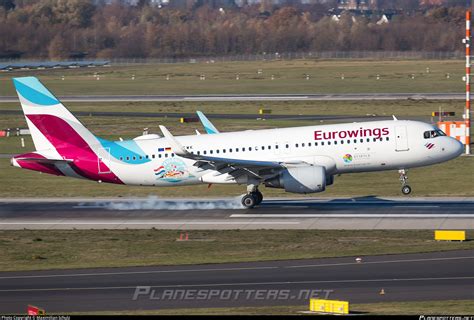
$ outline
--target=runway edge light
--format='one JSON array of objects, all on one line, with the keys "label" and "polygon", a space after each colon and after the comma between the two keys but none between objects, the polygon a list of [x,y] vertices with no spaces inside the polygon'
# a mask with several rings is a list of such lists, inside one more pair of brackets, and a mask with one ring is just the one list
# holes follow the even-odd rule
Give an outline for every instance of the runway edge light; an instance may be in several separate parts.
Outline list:
[{"label": "runway edge light", "polygon": [[347,301],[332,300],[318,299],[310,299],[310,311],[313,312],[325,313],[342,314],[349,314],[349,302]]},{"label": "runway edge light", "polygon": [[466,239],[465,231],[456,230],[458,231],[450,230],[435,230],[435,240],[439,241],[443,240],[448,241],[465,241]]}]

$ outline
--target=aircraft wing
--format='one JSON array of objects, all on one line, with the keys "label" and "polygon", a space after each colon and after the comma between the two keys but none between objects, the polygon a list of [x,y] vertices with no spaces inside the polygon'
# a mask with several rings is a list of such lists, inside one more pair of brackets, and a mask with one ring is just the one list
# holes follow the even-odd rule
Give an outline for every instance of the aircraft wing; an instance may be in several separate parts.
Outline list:
[{"label": "aircraft wing", "polygon": [[198,111],[196,112],[203,126],[208,134],[215,134],[220,132],[218,130],[201,111]]},{"label": "aircraft wing", "polygon": [[[159,126],[164,136],[167,140],[175,154],[184,158],[196,160],[195,166],[204,169],[210,169],[229,174],[235,177],[243,175],[248,175],[260,178],[267,175],[275,175],[282,169],[286,168],[286,164],[282,162],[250,160],[216,157],[194,154],[184,149],[181,145],[167,129],[165,126]],[[297,165],[297,163],[293,163],[292,164]]]}]

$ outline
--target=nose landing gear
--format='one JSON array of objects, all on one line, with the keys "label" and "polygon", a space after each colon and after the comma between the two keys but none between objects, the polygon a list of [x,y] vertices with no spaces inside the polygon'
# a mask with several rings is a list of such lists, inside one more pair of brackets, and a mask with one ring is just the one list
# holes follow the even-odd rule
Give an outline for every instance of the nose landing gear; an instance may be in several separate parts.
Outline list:
[{"label": "nose landing gear", "polygon": [[410,194],[412,190],[410,186],[407,184],[408,178],[407,174],[405,169],[401,169],[400,171],[399,169],[400,180],[402,185],[402,189],[401,190],[404,195],[406,195]]}]

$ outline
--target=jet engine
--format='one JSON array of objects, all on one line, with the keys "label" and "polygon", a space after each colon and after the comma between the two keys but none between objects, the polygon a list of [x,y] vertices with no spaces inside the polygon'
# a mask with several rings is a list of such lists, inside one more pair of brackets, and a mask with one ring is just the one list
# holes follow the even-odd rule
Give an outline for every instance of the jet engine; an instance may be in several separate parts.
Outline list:
[{"label": "jet engine", "polygon": [[284,170],[278,175],[265,181],[264,183],[266,187],[280,188],[284,188],[286,192],[297,193],[315,193],[324,191],[326,184],[326,169],[322,166],[303,166],[299,167],[291,167]]}]

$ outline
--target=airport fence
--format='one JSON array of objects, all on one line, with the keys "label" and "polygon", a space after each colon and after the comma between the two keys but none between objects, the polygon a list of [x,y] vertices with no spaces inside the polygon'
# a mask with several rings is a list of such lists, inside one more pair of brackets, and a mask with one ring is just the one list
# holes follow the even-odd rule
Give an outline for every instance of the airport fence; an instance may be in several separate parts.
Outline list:
[{"label": "airport fence", "polygon": [[[393,59],[430,59],[435,60],[458,59],[464,59],[464,52],[459,51],[451,52],[436,52],[414,51],[321,51],[319,52],[300,52],[278,53],[246,54],[219,56],[215,57],[211,56],[200,57],[160,58],[115,58],[109,59],[111,64],[118,65],[149,64],[197,63],[230,62],[247,61],[285,60],[302,59],[378,59],[382,60]],[[21,62],[22,60],[5,60],[0,60],[3,63]],[[71,61],[86,61],[84,60],[68,60]]]}]

